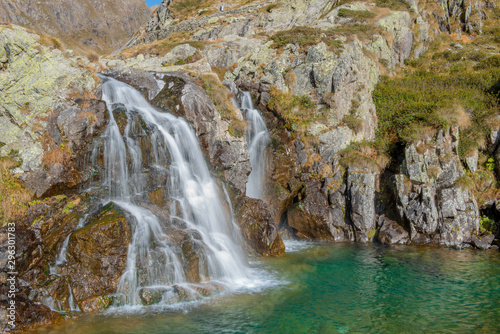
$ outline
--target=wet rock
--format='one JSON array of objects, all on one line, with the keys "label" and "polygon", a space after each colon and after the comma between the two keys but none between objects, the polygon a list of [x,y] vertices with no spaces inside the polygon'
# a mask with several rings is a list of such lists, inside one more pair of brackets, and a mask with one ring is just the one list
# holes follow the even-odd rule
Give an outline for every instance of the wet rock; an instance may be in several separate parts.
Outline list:
[{"label": "wet rock", "polygon": [[486,235],[481,237],[475,236],[473,236],[471,242],[473,246],[479,249],[488,249],[490,248],[493,241],[494,241],[495,237],[493,234],[488,234]]},{"label": "wet rock", "polygon": [[391,220],[384,216],[381,216],[379,219],[380,231],[379,229],[378,239],[381,243],[390,245],[391,244],[404,244],[408,243],[409,239],[409,235],[407,231],[395,221]]},{"label": "wet rock", "polygon": [[201,241],[201,237],[196,233],[193,235],[187,234],[181,245],[182,253],[184,261],[183,262],[185,275],[188,282],[194,283],[198,283],[208,278],[208,270],[204,252],[203,244]]},{"label": "wet rock", "polygon": [[161,303],[163,295],[168,291],[167,288],[161,287],[157,287],[159,288],[142,288],[139,293],[140,298],[143,305],[149,305]]},{"label": "wet rock", "polygon": [[112,68],[102,72],[103,75],[112,77],[113,78],[126,83],[132,86],[141,92],[146,99],[151,100],[157,95],[163,86],[163,82],[157,80],[152,73],[130,68],[124,69],[120,69]]},{"label": "wet rock", "polygon": [[79,301],[79,306],[83,313],[84,312],[91,312],[99,310],[103,310],[110,306],[111,305],[113,300],[111,297],[107,296],[96,296],[94,297],[88,298],[84,300]]},{"label": "wet rock", "polygon": [[105,295],[115,293],[119,279],[123,273],[126,263],[128,247],[131,236],[131,229],[128,221],[121,209],[112,203],[108,203],[98,215],[83,228],[71,234],[67,255],[67,264],[63,269],[62,273],[71,277],[71,281],[74,297],[78,302],[86,300],[85,305],[80,306],[89,310],[98,303],[90,300]]},{"label": "wet rock", "polygon": [[239,225],[249,249],[253,253],[258,256],[275,256],[284,254],[285,246],[269,211],[266,204],[261,200],[245,197],[236,209],[236,219]]}]

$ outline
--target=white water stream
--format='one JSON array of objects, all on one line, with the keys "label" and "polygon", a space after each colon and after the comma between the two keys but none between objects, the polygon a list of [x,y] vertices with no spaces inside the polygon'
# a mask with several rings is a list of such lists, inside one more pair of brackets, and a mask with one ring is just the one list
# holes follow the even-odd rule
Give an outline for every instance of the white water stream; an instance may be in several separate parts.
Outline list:
[{"label": "white water stream", "polygon": [[246,186],[246,196],[253,198],[262,199],[265,191],[267,172],[266,147],[269,141],[269,134],[265,123],[259,110],[255,109],[253,105],[250,93],[241,91],[238,97],[238,101],[242,110],[246,111],[246,117],[248,121],[248,129],[247,134],[248,148],[252,170]]}]

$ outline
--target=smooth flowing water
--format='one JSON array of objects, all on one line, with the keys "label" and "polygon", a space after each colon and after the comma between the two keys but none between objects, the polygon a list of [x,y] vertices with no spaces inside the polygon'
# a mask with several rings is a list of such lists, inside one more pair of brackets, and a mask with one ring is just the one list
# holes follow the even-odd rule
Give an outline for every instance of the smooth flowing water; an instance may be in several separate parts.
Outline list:
[{"label": "smooth flowing water", "polygon": [[[184,294],[199,295],[198,290],[190,288],[190,282],[200,283],[213,282],[231,289],[253,284],[246,259],[239,245],[239,231],[233,220],[231,212],[222,192],[211,176],[198,143],[196,135],[186,121],[165,112],[160,112],[150,105],[138,91],[126,84],[103,76],[103,99],[108,106],[110,121],[104,136],[104,153],[105,173],[103,183],[108,187],[109,199],[125,211],[133,223],[133,235],[129,245],[125,272],[121,277],[117,291],[121,298],[121,304],[130,305],[141,304],[141,293],[147,290],[163,294],[160,303],[167,304],[178,300],[173,294],[182,288]],[[157,190],[160,186],[162,197],[166,201],[164,206],[155,206],[148,199],[148,192]],[[195,256],[196,262],[190,261],[189,256]]]},{"label": "smooth flowing water", "polygon": [[271,284],[268,288],[255,291],[222,294],[196,302],[136,309],[115,309],[92,315],[83,315],[77,319],[64,322],[57,327],[39,329],[38,333],[291,333],[498,333],[500,329],[500,253],[492,251],[461,250],[420,247],[389,247],[371,244],[308,244],[287,242],[287,252],[285,256],[251,263],[253,267],[271,273],[280,284]]},{"label": "smooth flowing water", "polygon": [[266,153],[266,148],[269,141],[269,134],[265,123],[259,110],[255,109],[253,105],[250,93],[241,91],[238,95],[238,101],[241,109],[245,111],[248,122],[247,140],[248,144],[248,149],[252,170],[246,185],[246,196],[253,198],[262,199],[264,192],[267,172]]}]

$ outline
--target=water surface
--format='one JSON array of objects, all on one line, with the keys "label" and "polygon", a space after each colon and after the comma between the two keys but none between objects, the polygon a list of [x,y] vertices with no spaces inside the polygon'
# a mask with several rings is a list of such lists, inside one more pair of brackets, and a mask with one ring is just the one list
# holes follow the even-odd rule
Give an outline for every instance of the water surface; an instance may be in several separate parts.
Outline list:
[{"label": "water surface", "polygon": [[123,308],[92,315],[85,315],[64,322],[57,327],[38,329],[39,333],[294,333],[500,333],[500,253],[492,251],[458,250],[421,247],[389,247],[377,245],[337,244],[332,245],[295,243],[287,243],[287,254],[282,257],[252,262],[254,269],[264,271],[263,278],[268,284],[252,290],[226,292],[201,301],[160,307],[134,308]]}]

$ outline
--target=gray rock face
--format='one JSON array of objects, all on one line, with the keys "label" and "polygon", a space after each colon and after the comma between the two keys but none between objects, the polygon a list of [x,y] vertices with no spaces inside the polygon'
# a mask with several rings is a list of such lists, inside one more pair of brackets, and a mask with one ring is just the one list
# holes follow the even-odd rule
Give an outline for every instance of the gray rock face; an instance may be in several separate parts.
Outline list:
[{"label": "gray rock face", "polygon": [[311,180],[305,182],[302,194],[303,199],[292,207],[287,213],[288,225],[293,228],[297,237],[305,239],[327,240],[336,241],[353,240],[353,235],[351,227],[345,221],[344,214],[340,215],[340,209],[339,205],[343,205],[343,200],[339,193],[332,193],[331,198],[335,204],[331,208],[326,195],[327,189],[322,188],[322,182],[318,180]]},{"label": "gray rock face", "polygon": [[411,31],[411,18],[408,12],[396,11],[378,21],[377,25],[391,33],[394,37],[392,48],[397,65],[404,65],[404,62],[410,55],[413,43],[413,35]]},{"label": "gray rock face", "polygon": [[377,175],[375,173],[365,170],[353,170],[349,169],[348,174],[347,183],[350,219],[354,227],[356,237],[356,241],[367,242],[373,236],[369,236],[370,232],[373,233],[376,226],[375,197]]},{"label": "gray rock face", "polygon": [[15,26],[0,26],[0,58],[4,59],[0,76],[0,133],[2,133],[0,155],[6,155],[12,151],[16,151],[21,162],[21,169],[25,172],[33,171],[42,167],[42,160],[44,152],[41,142],[43,131],[48,124],[41,119],[51,117],[50,110],[63,109],[67,105],[65,101],[70,93],[77,94],[95,91],[97,84],[89,72],[77,63],[76,59],[66,59],[59,50],[52,50],[39,44],[40,36],[29,33],[23,28]]},{"label": "gray rock face", "polygon": [[[459,245],[470,242],[472,235],[478,232],[479,224],[479,213],[476,200],[469,190],[460,188],[454,184],[464,173],[459,159],[457,155],[458,143],[458,129],[454,128],[447,131],[440,131],[434,136],[416,144],[412,144],[405,149],[405,158],[403,162],[403,169],[404,173],[395,175],[397,206],[401,220],[410,223],[412,243],[425,243],[429,242],[447,245]],[[419,237],[423,235],[431,237],[431,241]]]}]

